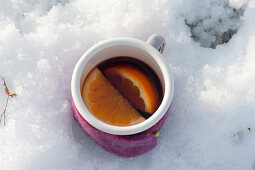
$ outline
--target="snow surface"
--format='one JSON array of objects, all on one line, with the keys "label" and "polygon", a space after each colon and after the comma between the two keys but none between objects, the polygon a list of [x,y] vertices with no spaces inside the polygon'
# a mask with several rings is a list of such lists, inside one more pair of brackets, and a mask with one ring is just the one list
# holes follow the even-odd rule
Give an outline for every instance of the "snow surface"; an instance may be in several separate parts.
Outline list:
[{"label": "snow surface", "polygon": [[[0,74],[5,77],[10,90],[15,92],[19,95],[10,101],[7,110],[6,126],[0,124],[0,170],[32,170],[59,169],[64,170],[95,169],[99,170],[104,169],[208,169],[255,170],[255,164],[255,21],[255,4],[254,0],[161,0],[107,0],[77,0],[73,1],[61,0],[0,0]],[[72,118],[69,100],[70,94],[70,82],[73,68],[81,55],[89,48],[98,42],[105,39],[120,36],[134,37],[145,41],[153,33],[160,33],[166,38],[167,44],[164,54],[174,75],[175,81],[175,94],[170,114],[160,134],[157,147],[145,154],[134,158],[127,159],[118,157],[103,150],[86,136]],[[6,96],[0,89],[0,109],[4,108]],[[229,34],[226,42],[222,41],[222,36]]]}]

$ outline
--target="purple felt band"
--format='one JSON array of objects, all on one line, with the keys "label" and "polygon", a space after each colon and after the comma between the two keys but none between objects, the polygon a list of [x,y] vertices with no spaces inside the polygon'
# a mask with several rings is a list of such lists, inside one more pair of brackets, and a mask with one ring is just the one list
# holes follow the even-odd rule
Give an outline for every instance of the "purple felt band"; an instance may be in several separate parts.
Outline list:
[{"label": "purple felt band", "polygon": [[101,131],[95,128],[88,123],[80,114],[74,104],[73,100],[72,99],[72,104],[73,116],[74,118],[91,139],[94,141],[105,150],[120,156],[125,157],[132,157],[140,155],[147,152],[152,149],[157,145],[157,137],[155,137],[153,133],[161,128],[164,122],[168,115],[168,112],[163,116],[159,122],[149,129],[143,132],[137,134],[131,135],[125,135],[125,136],[109,134]]}]

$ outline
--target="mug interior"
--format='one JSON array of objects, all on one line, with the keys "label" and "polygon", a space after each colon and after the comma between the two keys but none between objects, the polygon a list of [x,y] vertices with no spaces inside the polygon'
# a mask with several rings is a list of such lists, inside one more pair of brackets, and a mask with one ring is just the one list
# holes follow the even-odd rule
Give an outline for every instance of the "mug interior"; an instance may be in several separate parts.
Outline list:
[{"label": "mug interior", "polygon": [[108,59],[113,59],[119,57],[124,57],[133,58],[141,61],[147,65],[155,72],[159,79],[163,89],[163,97],[165,88],[164,83],[164,79],[163,74],[159,65],[155,59],[150,54],[143,50],[134,46],[126,45],[114,45],[116,46],[111,46],[103,49],[97,53],[89,59],[87,64],[84,66],[81,77],[80,82],[80,91],[81,89],[84,81],[88,74],[92,69]]},{"label": "mug interior", "polygon": [[[111,134],[122,135],[128,135],[138,133],[148,129],[158,122],[164,115],[169,107],[172,99],[173,93],[173,80],[167,67],[161,57],[163,57],[158,51],[148,44],[142,41],[132,39],[126,40],[126,39],[121,41],[119,40],[115,40],[102,42],[93,47],[86,52],[81,58],[77,64],[74,70],[72,81],[72,95],[75,105],[80,113],[84,118],[87,121],[93,126],[98,129]],[[104,123],[104,122],[98,119],[88,110],[83,102],[81,95],[82,86],[85,79],[89,72],[95,67],[106,60],[115,58],[120,56],[124,56],[136,59],[141,61],[149,66],[156,74],[159,79],[162,86],[163,98],[159,107],[155,113],[149,118],[143,122],[135,125],[129,126],[116,126]],[[172,91],[170,94],[170,90]]]}]

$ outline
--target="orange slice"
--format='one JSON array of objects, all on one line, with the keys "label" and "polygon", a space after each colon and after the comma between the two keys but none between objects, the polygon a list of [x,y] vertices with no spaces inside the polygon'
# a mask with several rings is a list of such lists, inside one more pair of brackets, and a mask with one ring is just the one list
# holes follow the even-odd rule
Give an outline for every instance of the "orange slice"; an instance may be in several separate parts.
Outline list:
[{"label": "orange slice", "polygon": [[82,93],[82,98],[86,106],[91,113],[100,120],[108,124],[119,126],[128,126],[137,124],[145,120],[129,103],[111,84],[104,76],[98,68],[94,68],[88,75],[85,80],[83,84]]},{"label": "orange slice", "polygon": [[125,99],[127,99],[132,106],[141,111],[146,112],[152,114],[155,112],[158,107],[159,103],[159,96],[156,87],[151,79],[143,70],[136,66],[132,64],[126,63],[116,63],[118,64],[113,64],[106,67],[102,69],[102,71],[107,78],[122,95]]}]

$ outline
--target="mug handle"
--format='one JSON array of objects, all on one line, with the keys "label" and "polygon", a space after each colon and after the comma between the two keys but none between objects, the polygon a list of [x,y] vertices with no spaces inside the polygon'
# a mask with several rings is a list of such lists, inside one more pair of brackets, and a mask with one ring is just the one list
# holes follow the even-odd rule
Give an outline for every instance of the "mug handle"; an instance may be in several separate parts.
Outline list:
[{"label": "mug handle", "polygon": [[163,53],[166,42],[163,36],[156,34],[152,34],[148,39],[146,42],[155,48],[161,53]]}]

